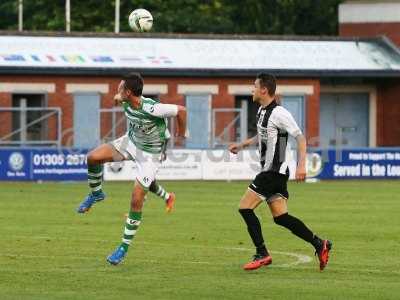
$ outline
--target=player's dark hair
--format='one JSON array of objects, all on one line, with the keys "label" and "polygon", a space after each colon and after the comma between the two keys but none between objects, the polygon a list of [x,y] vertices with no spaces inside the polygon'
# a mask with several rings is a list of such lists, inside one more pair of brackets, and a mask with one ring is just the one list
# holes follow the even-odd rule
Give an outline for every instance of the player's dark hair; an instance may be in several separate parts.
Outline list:
[{"label": "player's dark hair", "polygon": [[131,72],[124,76],[123,79],[125,82],[125,88],[131,91],[132,92],[134,96],[140,96],[142,95],[143,85],[143,79],[139,73]]},{"label": "player's dark hair", "polygon": [[276,91],[276,79],[274,75],[265,73],[261,73],[257,74],[256,78],[259,79],[260,86],[267,88],[268,92],[268,93],[270,96],[274,96]]}]

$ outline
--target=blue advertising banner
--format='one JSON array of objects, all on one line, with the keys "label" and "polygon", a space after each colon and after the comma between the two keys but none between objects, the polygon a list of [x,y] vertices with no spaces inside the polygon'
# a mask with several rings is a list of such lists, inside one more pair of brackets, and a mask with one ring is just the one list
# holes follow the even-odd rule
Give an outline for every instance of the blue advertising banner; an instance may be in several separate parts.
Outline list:
[{"label": "blue advertising banner", "polygon": [[400,149],[390,148],[371,148],[367,149],[317,150],[308,154],[307,173],[308,177],[322,179],[391,179],[400,178]]},{"label": "blue advertising banner", "polygon": [[[367,148],[369,149],[324,150],[318,149],[309,152],[307,159],[307,177],[321,179],[400,179],[400,148]],[[0,149],[0,180],[13,181],[34,181],[38,180],[51,181],[64,181],[87,180],[87,175],[86,150],[62,149],[48,149],[38,148],[22,149],[14,148],[12,149]],[[201,160],[199,165],[205,165],[207,161]],[[219,174],[221,181],[227,178]]]},{"label": "blue advertising banner", "polygon": [[15,149],[0,149],[0,180],[20,181],[35,180],[63,181],[74,180],[87,180],[87,175],[86,150],[60,149]]}]

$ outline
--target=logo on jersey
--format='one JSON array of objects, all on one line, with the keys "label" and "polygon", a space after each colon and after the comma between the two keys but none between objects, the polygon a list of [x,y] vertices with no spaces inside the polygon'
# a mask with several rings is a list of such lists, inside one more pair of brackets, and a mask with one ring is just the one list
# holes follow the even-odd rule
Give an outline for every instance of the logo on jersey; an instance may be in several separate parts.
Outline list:
[{"label": "logo on jersey", "polygon": [[267,110],[262,110],[260,114],[260,117],[259,117],[257,125],[261,126],[263,122],[266,111]]},{"label": "logo on jersey", "polygon": [[154,107],[153,105],[148,103],[144,103],[142,108],[145,112],[152,113],[154,112]]}]

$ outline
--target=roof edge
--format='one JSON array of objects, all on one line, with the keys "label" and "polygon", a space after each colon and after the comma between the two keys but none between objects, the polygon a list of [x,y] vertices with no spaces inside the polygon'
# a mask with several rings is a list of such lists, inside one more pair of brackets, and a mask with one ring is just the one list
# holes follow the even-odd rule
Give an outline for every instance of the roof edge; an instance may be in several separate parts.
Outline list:
[{"label": "roof edge", "polygon": [[381,39],[381,36],[365,37],[352,36],[348,37],[338,36],[323,36],[301,35],[273,35],[251,34],[202,34],[174,33],[140,33],[130,32],[116,33],[108,32],[110,33],[82,32],[70,32],[70,33],[59,31],[18,31],[0,30],[0,36],[18,36],[41,37],[71,37],[94,38],[152,38],[175,39],[205,39],[216,40],[220,39],[225,40],[271,40],[294,41],[376,41]]},{"label": "roof edge", "polygon": [[185,77],[189,76],[194,77],[213,77],[217,78],[222,77],[253,77],[259,72],[268,72],[276,74],[277,77],[282,76],[290,78],[309,77],[315,77],[324,78],[328,77],[343,78],[353,77],[364,78],[400,78],[400,71],[392,70],[341,70],[299,70],[259,69],[243,69],[239,70],[223,69],[200,69],[147,69],[117,68],[113,69],[95,68],[80,69],[78,68],[43,68],[21,67],[17,68],[13,67],[0,67],[0,75],[51,75],[82,76],[93,75],[101,77],[108,76],[121,76],[130,71],[138,72],[145,76],[166,77]]},{"label": "roof edge", "polygon": [[380,37],[382,42],[383,43],[391,50],[400,56],[400,48],[389,38],[385,35],[383,35]]}]

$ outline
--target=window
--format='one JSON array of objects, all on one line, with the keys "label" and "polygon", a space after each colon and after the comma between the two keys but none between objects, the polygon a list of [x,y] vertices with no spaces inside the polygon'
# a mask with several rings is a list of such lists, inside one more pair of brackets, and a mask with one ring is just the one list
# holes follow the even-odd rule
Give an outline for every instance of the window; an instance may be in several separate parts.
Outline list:
[{"label": "window", "polygon": [[46,135],[46,119],[40,120],[41,117],[46,113],[37,108],[45,107],[45,94],[12,94],[12,107],[18,109],[12,112],[12,131],[19,131],[12,135],[12,140],[15,141],[27,142],[44,140]]},{"label": "window", "polygon": [[[280,104],[288,110],[292,114],[298,125],[304,134],[305,128],[305,120],[304,97],[301,95],[285,95],[281,97]],[[243,108],[242,101],[247,103],[247,119],[248,126],[247,131],[248,137],[254,137],[257,133],[257,126],[256,115],[259,108],[259,104],[252,101],[252,96],[236,96],[235,101],[235,108]]]}]

